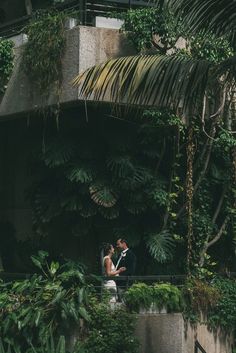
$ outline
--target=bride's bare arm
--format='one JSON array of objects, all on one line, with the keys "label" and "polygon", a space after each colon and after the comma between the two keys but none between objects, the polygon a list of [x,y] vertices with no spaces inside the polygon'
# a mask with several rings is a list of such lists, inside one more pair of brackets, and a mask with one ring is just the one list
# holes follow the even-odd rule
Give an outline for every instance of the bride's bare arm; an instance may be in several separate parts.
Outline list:
[{"label": "bride's bare arm", "polygon": [[112,268],[112,262],[110,258],[106,258],[105,261],[104,266],[105,264],[105,271],[107,276],[115,276],[120,273],[125,271],[126,269],[123,267],[122,267],[118,270],[112,271],[111,266]]}]

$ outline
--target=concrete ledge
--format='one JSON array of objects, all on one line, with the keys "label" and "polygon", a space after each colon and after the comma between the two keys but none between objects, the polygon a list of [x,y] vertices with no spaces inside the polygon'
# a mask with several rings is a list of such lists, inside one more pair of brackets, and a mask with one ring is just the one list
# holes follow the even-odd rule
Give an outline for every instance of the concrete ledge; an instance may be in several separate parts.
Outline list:
[{"label": "concrete ledge", "polygon": [[198,324],[194,328],[184,322],[183,317],[181,313],[177,313],[175,314],[147,314],[139,315],[138,318],[136,331],[136,335],[141,345],[140,348],[140,353],[194,353],[194,348],[195,340],[198,340],[207,353],[232,353],[233,338],[232,335],[228,335],[219,330],[218,332],[210,332],[205,324]]},{"label": "concrete ledge", "polygon": [[[90,67],[103,62],[109,59],[127,55],[131,55],[135,53],[134,49],[130,45],[125,36],[115,29],[108,29],[82,26],[78,26],[66,32],[67,41],[66,42],[66,49],[62,65],[63,83],[59,95],[59,100],[62,105],[66,103],[72,103],[78,101],[78,89],[71,86],[71,82],[75,76]],[[15,49],[15,67],[6,92],[2,100],[0,107],[0,120],[19,114],[29,113],[38,109],[43,106],[52,105],[57,103],[57,95],[52,91],[49,97],[45,98],[41,97],[35,88],[33,82],[30,82],[21,67],[23,45]]]}]

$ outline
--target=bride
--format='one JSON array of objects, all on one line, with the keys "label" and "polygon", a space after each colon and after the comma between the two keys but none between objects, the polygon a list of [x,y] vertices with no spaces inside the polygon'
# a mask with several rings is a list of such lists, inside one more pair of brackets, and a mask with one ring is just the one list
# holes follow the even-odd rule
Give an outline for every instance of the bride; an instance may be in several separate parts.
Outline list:
[{"label": "bride", "polygon": [[[125,271],[127,269],[124,267],[122,267],[118,270],[117,271],[113,263],[112,259],[111,259],[114,253],[114,247],[110,244],[108,243],[104,245],[103,249],[104,253],[103,264],[105,275],[105,276],[109,277],[114,276],[119,276],[120,273]],[[103,285],[105,289],[106,289],[110,292],[112,296],[111,297],[110,302],[113,303],[117,301],[117,289],[116,282],[113,280],[108,279],[110,280],[105,280]]]}]

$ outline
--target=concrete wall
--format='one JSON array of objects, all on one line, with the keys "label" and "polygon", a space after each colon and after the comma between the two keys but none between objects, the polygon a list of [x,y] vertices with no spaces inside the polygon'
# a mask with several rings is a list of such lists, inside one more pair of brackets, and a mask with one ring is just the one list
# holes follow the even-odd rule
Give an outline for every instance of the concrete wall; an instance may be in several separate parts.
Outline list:
[{"label": "concrete wall", "polygon": [[[78,88],[73,88],[71,82],[75,76],[93,65],[101,63],[111,58],[116,58],[121,56],[134,54],[134,51],[128,42],[124,35],[120,34],[119,30],[100,28],[81,26],[68,30],[66,34],[67,38],[65,56],[64,54],[62,71],[63,77],[63,81],[60,94],[60,104],[78,102]],[[15,48],[15,64],[14,71],[8,85],[8,87],[0,106],[0,120],[6,120],[17,114],[27,113],[37,109],[41,106],[53,104],[57,102],[57,98],[53,92],[45,102],[45,98],[41,97],[33,85],[22,70],[21,65],[22,53],[23,47]]]},{"label": "concrete wall", "polygon": [[208,330],[207,326],[203,324],[199,324],[194,328],[189,325],[186,325],[181,314],[177,313],[175,314],[149,314],[139,315],[137,324],[136,333],[141,345],[140,349],[140,353],[194,353],[194,345],[196,338],[207,353],[232,353],[233,337],[225,334],[221,332],[215,333]]}]

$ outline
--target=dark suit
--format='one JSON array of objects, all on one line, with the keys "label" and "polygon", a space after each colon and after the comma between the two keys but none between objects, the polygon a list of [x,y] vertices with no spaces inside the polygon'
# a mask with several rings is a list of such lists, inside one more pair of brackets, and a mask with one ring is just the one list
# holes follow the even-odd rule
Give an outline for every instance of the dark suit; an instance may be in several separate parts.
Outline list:
[{"label": "dark suit", "polygon": [[117,268],[118,269],[122,267],[125,267],[126,269],[127,270],[121,273],[120,272],[120,276],[133,276],[135,272],[136,262],[136,257],[132,250],[129,249],[122,255],[120,262],[118,258],[119,264]]}]

